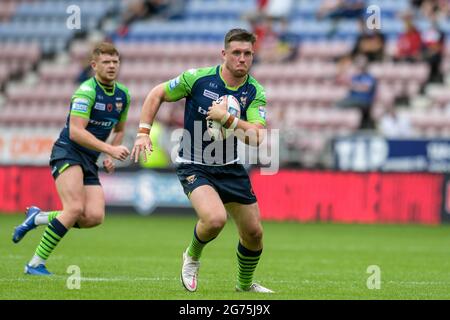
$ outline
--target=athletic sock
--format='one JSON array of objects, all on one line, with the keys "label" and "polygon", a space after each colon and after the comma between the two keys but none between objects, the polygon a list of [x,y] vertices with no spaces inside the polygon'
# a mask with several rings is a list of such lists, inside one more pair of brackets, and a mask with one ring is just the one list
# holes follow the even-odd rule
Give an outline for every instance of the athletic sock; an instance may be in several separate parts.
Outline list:
[{"label": "athletic sock", "polygon": [[215,239],[215,237],[209,240],[205,241],[200,240],[198,237],[196,230],[196,225],[194,228],[194,234],[191,242],[188,248],[188,255],[192,257],[197,260],[200,259],[202,251],[206,244]]},{"label": "athletic sock", "polygon": [[68,230],[57,218],[54,218],[49,224],[46,228],[42,237],[41,241],[36,250],[35,254],[44,260],[47,260],[49,256],[55,248],[59,242],[64,236]]},{"label": "athletic sock", "polygon": [[63,212],[61,211],[50,211],[46,212],[42,211],[38,214],[37,214],[34,221],[35,225],[48,225],[50,221],[51,221]]},{"label": "athletic sock", "polygon": [[253,275],[260,258],[262,251],[262,249],[258,251],[253,251],[246,248],[239,242],[236,253],[237,253],[238,268],[237,285],[240,289],[246,290],[250,287],[253,282]]}]

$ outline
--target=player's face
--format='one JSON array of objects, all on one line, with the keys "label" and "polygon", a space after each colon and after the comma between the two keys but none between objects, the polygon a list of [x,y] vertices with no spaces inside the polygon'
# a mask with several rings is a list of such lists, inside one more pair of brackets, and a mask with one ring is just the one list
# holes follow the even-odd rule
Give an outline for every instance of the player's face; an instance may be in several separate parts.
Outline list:
[{"label": "player's face", "polygon": [[225,66],[231,73],[234,77],[239,78],[244,77],[248,73],[253,61],[253,46],[251,42],[239,41],[233,41],[229,43],[229,46],[222,53],[224,58]]},{"label": "player's face", "polygon": [[120,64],[119,56],[115,55],[106,54],[102,54],[92,62],[92,66],[97,75],[102,81],[106,83],[114,81],[117,77]]}]

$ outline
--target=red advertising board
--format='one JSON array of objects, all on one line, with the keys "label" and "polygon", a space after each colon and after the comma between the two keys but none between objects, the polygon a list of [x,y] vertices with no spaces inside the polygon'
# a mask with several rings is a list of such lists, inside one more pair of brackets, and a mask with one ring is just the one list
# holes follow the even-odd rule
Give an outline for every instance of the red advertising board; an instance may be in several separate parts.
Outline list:
[{"label": "red advertising board", "polygon": [[13,213],[24,210],[27,206],[36,205],[46,210],[54,210],[61,209],[61,204],[56,191],[49,167],[44,167],[0,166],[0,211]]},{"label": "red advertising board", "polygon": [[339,172],[308,172],[289,170],[283,170],[274,176],[262,175],[257,171],[252,172],[251,177],[254,190],[258,198],[262,218],[273,220],[326,221],[348,223],[413,223],[436,224],[440,223],[442,196],[443,176],[438,174],[416,173],[361,173]]},{"label": "red advertising board", "polygon": [[[261,175],[257,170],[251,173],[253,188],[258,198],[262,218],[267,220],[324,221],[348,223],[412,223],[437,224],[441,222],[441,209],[445,208],[444,199],[444,176],[439,174],[419,173],[364,173],[281,170],[277,175]],[[48,167],[0,166],[0,212],[18,212],[30,205],[36,205],[46,210],[62,208]]]}]

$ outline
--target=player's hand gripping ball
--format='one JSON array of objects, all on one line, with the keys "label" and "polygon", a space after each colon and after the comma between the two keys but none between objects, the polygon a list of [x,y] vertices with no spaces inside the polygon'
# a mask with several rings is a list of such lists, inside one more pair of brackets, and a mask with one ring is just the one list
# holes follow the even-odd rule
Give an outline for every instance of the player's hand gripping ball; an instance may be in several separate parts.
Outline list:
[{"label": "player's hand gripping ball", "polygon": [[[233,129],[228,129],[224,127],[220,122],[215,120],[209,119],[207,122],[207,130],[213,141],[218,141],[226,139],[232,135],[234,131]],[[224,105],[229,113],[239,119],[240,117],[240,105],[238,100],[234,96],[230,95],[224,95],[217,99],[215,103],[220,105],[220,104]]]}]

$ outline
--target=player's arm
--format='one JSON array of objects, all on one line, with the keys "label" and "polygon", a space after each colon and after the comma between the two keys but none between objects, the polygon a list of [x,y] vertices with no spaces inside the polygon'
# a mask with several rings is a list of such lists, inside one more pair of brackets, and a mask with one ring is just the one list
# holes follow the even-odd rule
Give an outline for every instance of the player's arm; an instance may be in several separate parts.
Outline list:
[{"label": "player's arm", "polygon": [[239,118],[235,129],[235,133],[236,137],[245,143],[252,146],[259,146],[265,138],[265,126],[257,122],[253,123],[240,119]]},{"label": "player's arm", "polygon": [[163,102],[169,102],[178,100],[179,99],[174,99],[167,94],[165,88],[166,83],[161,83],[152,89],[147,96],[142,107],[140,118],[140,124],[147,124],[152,125],[158,111],[160,107]]},{"label": "player's arm", "polygon": [[164,102],[173,102],[182,99],[188,95],[192,86],[191,82],[193,81],[192,73],[185,72],[178,77],[167,82],[159,84],[150,91],[145,100],[141,110],[139,129],[131,154],[131,158],[138,162],[140,153],[143,152],[145,161],[147,161],[147,153],[152,153],[152,144],[150,138],[151,127],[161,104]]},{"label": "player's arm", "polygon": [[135,158],[135,162],[138,162],[138,159],[141,152],[143,152],[144,158],[147,162],[147,152],[150,153],[153,151],[150,136],[151,127],[158,111],[162,103],[167,101],[168,102],[173,101],[167,95],[165,91],[165,85],[166,84],[162,83],[153,88],[149,93],[146,98],[142,107],[141,112],[140,118],[139,131],[136,138],[134,146],[131,153],[131,159]]},{"label": "player's arm", "polygon": [[[109,144],[113,146],[117,146],[121,145],[125,135],[125,121],[120,121],[114,128],[110,137],[108,140],[110,141]],[[108,154],[106,154],[104,159],[103,162],[103,166],[107,173],[113,173],[115,169],[115,165],[112,157]]]},{"label": "player's arm", "polygon": [[226,128],[235,130],[234,133],[236,137],[245,143],[249,145],[255,146],[259,146],[264,139],[264,132],[265,127],[264,124],[255,121],[255,122],[246,121],[238,118],[226,111],[226,101],[220,104],[213,103],[209,109],[207,115],[207,120],[211,119],[219,122]]},{"label": "player's arm", "polygon": [[119,122],[115,126],[112,132],[112,135],[110,144],[113,146],[117,146],[122,144],[125,134],[125,122],[123,121]]},{"label": "player's arm", "polygon": [[262,100],[255,100],[249,107],[247,111],[247,121],[238,118],[228,112],[226,107],[227,103],[225,100],[219,104],[213,103],[209,109],[207,115],[207,120],[212,119],[220,122],[226,129],[233,129],[236,137],[245,143],[252,146],[259,146],[265,138],[265,127],[266,123],[265,118],[265,99]]},{"label": "player's arm", "polygon": [[92,150],[105,153],[109,155],[113,158],[122,161],[126,159],[129,154],[129,150],[124,146],[120,145],[116,146],[106,143],[96,138],[93,134],[86,130],[89,120],[83,117],[71,114],[70,119],[70,128],[69,132],[71,140],[82,146]]}]

